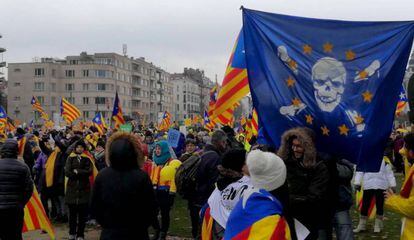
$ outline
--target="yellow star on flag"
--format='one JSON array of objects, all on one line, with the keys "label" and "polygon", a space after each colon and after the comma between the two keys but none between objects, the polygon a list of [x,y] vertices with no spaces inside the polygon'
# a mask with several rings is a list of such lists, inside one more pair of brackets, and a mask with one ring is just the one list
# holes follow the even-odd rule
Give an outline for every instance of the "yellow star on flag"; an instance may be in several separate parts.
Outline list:
[{"label": "yellow star on flag", "polygon": [[325,124],[322,128],[321,126],[322,133],[323,135],[328,136],[329,136],[329,134],[330,130],[328,129],[326,125]]},{"label": "yellow star on flag", "polygon": [[303,46],[303,53],[306,54],[311,54],[312,50],[312,47],[310,45],[306,44]]},{"label": "yellow star on flag", "polygon": [[360,79],[364,79],[367,78],[368,74],[368,72],[364,70],[363,70],[358,73],[360,74],[358,74]]},{"label": "yellow star on flag", "polygon": [[329,42],[326,42],[323,46],[323,51],[326,53],[331,53],[333,49],[333,45]]},{"label": "yellow star on flag", "polygon": [[371,103],[370,102],[372,101],[373,95],[370,91],[366,90],[368,91],[366,91],[363,93],[362,94],[364,101],[365,102]]},{"label": "yellow star on flag", "polygon": [[342,124],[342,125],[338,127],[339,131],[340,131],[340,135],[344,135],[347,136],[348,134],[349,129],[347,127],[345,124]]},{"label": "yellow star on flag", "polygon": [[312,116],[309,114],[304,116],[306,117],[306,122],[311,125],[313,124],[313,120],[314,120]]},{"label": "yellow star on flag", "polygon": [[288,87],[293,87],[296,81],[290,76],[289,77],[286,81]]},{"label": "yellow star on flag", "polygon": [[288,63],[288,64],[292,69],[296,69],[297,68],[297,64],[296,61],[295,61],[291,59],[290,59]]},{"label": "yellow star on flag", "polygon": [[351,60],[355,59],[356,55],[352,50],[349,50],[345,52],[346,58],[346,60]]},{"label": "yellow star on flag", "polygon": [[295,98],[293,99],[292,100],[292,104],[297,107],[301,104],[301,100],[299,98]]},{"label": "yellow star on flag", "polygon": [[362,124],[364,120],[364,119],[359,113],[356,117],[355,115],[355,120],[356,124]]}]

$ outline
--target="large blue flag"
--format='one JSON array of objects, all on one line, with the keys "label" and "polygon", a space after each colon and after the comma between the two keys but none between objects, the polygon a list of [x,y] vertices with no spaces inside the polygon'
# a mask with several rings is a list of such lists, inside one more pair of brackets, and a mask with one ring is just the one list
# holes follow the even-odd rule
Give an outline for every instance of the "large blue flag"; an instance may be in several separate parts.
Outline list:
[{"label": "large blue flag", "polygon": [[280,138],[284,131],[297,126],[311,127],[317,134],[318,150],[334,154],[357,163],[360,170],[371,171],[378,171],[387,139],[390,134],[399,93],[413,39],[414,25],[413,21],[389,22],[359,22],[313,19],[281,15],[243,9],[243,30],[245,53],[250,87],[254,105],[259,114],[259,119],[265,135],[270,137],[269,141],[279,147]]}]

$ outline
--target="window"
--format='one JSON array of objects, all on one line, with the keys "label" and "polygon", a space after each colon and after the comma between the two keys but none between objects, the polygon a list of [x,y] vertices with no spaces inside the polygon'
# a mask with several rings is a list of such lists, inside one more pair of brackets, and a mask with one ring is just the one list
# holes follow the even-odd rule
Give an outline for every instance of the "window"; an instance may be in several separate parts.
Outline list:
[{"label": "window", "polygon": [[71,65],[77,65],[78,64],[78,60],[70,60],[69,63]]},{"label": "window", "polygon": [[16,68],[15,67],[14,72],[21,72],[21,69],[20,68]]},{"label": "window", "polygon": [[82,86],[83,91],[88,91],[89,89],[89,84],[88,83],[84,83]]},{"label": "window", "polygon": [[50,83],[50,91],[56,91],[56,83]]},{"label": "window", "polygon": [[127,94],[126,87],[123,87],[123,93],[126,94]]},{"label": "window", "polygon": [[106,84],[97,84],[97,91],[106,91]]},{"label": "window", "polygon": [[35,68],[35,76],[40,77],[40,76],[44,76],[45,73],[44,68]]},{"label": "window", "polygon": [[179,108],[179,104],[176,104],[176,110],[179,111],[180,111]]},{"label": "window", "polygon": [[186,111],[186,104],[182,105],[184,106],[184,111]]},{"label": "window", "polygon": [[65,90],[68,91],[74,91],[75,89],[75,87],[73,83],[71,84],[65,84]]},{"label": "window", "polygon": [[105,104],[106,100],[105,102],[105,97],[95,97],[95,104]]},{"label": "window", "polygon": [[83,111],[83,118],[85,119],[89,118],[89,112],[87,111]]},{"label": "window", "polygon": [[65,76],[68,77],[73,77],[71,78],[75,77],[75,70],[66,70],[65,72]]},{"label": "window", "polygon": [[120,80],[120,75],[121,77],[120,73],[117,73],[117,80]]},{"label": "window", "polygon": [[34,91],[44,91],[44,83],[42,82],[35,82],[34,89]]},{"label": "window", "polygon": [[71,104],[75,104],[75,98],[73,97],[68,97],[67,99]]},{"label": "window", "polygon": [[104,70],[95,70],[95,76],[101,78],[105,78],[106,76],[106,71]]},{"label": "window", "polygon": [[179,101],[179,95],[177,95],[177,101]]},{"label": "window", "polygon": [[84,70],[82,71],[83,73],[83,77],[89,77],[89,70]]},{"label": "window", "polygon": [[56,105],[56,97],[51,97],[51,105],[54,106]]},{"label": "window", "polygon": [[87,97],[83,97],[83,105],[88,105],[89,103],[89,98]]},{"label": "window", "polygon": [[20,96],[15,96],[14,99],[14,101],[20,101],[21,97],[20,99]]},{"label": "window", "polygon": [[22,85],[21,84],[20,82],[15,82],[14,85],[14,87],[18,87]]},{"label": "window", "polygon": [[117,92],[120,92],[120,86],[117,86],[116,89]]},{"label": "window", "polygon": [[56,70],[54,69],[52,69],[52,75],[54,78],[56,74]]},{"label": "window", "polygon": [[44,103],[44,97],[42,96],[37,96],[38,101],[42,106]]},{"label": "window", "polygon": [[186,95],[183,95],[183,102],[186,103]]}]

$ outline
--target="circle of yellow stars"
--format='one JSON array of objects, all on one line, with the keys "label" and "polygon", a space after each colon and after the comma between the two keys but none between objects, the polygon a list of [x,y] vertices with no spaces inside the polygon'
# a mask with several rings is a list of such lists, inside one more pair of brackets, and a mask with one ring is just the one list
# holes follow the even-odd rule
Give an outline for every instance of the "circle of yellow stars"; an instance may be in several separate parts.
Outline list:
[{"label": "circle of yellow stars", "polygon": [[[369,103],[372,101],[373,95],[369,90],[367,90],[361,94],[365,103]],[[332,53],[334,46],[331,42],[325,42],[322,47],[324,53]],[[341,124],[343,125],[338,126],[339,134],[344,136],[348,136],[350,130],[345,124]],[[350,62],[356,58],[356,53],[350,49],[345,52],[345,59]],[[302,47],[304,55],[309,55],[313,53],[313,48],[308,44],[304,44]],[[286,83],[289,88],[293,88],[297,81],[291,76],[286,79]],[[325,124],[320,128],[323,136],[329,136],[331,131]],[[307,124],[312,125],[314,121],[312,114],[308,114],[304,116]],[[356,124],[361,124],[364,122],[364,118],[359,114],[353,118]],[[358,75],[361,79],[365,79],[369,74],[364,70],[359,71]],[[296,97],[292,99],[292,104],[297,107],[303,102],[298,98]],[[288,63],[290,67],[296,67],[297,63],[293,60]]]}]

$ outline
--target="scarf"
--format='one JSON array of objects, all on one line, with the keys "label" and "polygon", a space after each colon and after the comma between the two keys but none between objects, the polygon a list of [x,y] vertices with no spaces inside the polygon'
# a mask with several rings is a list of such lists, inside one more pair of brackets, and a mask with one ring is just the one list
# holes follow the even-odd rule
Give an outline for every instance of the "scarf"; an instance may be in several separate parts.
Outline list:
[{"label": "scarf", "polygon": [[46,187],[51,187],[53,184],[54,175],[54,171],[56,159],[59,153],[60,153],[60,150],[57,146],[48,158],[45,165],[45,173],[46,183]]}]

